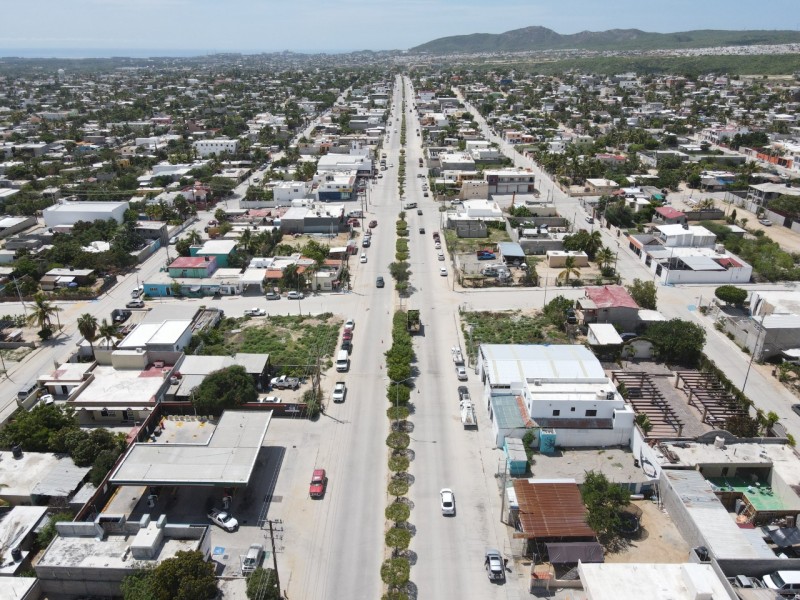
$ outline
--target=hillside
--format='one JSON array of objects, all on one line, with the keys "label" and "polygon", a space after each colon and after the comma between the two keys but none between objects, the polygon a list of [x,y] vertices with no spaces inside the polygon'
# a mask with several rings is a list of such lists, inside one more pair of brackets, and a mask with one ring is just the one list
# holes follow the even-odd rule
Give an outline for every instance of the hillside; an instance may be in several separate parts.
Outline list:
[{"label": "hillside", "polygon": [[800,31],[780,30],[755,30],[739,31],[717,30],[698,30],[663,34],[642,31],[637,29],[616,29],[598,32],[584,31],[573,34],[563,35],[544,27],[532,26],[499,34],[481,33],[440,38],[412,48],[410,52],[435,54],[536,51],[573,49],[584,50],[641,50],[695,48],[722,46],[742,46],[764,44],[800,43]]}]

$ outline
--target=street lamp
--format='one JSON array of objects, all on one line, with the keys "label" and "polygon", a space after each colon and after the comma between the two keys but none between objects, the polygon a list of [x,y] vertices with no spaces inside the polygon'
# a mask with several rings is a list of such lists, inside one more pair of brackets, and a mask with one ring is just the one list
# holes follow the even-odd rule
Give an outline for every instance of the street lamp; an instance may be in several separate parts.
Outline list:
[{"label": "street lamp", "polygon": [[[389,378],[390,383],[395,386],[395,409],[397,414],[398,410],[399,396],[399,385],[413,379],[413,375],[409,377],[402,380],[396,381]],[[396,427],[398,423],[398,419],[396,413],[395,422]]]},{"label": "street lamp", "polygon": [[744,394],[746,385],[753,362],[757,354],[760,356],[763,355],[763,349],[759,350],[759,339],[763,330],[764,334],[766,330],[763,326],[764,320],[767,314],[763,314],[761,320],[759,330],[758,329],[755,342],[744,380],[741,388],[742,394]]}]

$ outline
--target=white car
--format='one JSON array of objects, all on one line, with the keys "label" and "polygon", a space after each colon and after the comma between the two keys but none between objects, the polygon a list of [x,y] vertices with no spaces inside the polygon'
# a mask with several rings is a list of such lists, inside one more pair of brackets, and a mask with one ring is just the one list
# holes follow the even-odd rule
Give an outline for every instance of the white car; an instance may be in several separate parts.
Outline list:
[{"label": "white car", "polygon": [[343,382],[337,382],[333,391],[332,398],[334,402],[343,402],[345,398],[346,394],[346,384]]},{"label": "white car", "polygon": [[445,267],[441,267],[440,270],[440,276],[446,277],[448,273],[447,274],[447,270]]},{"label": "white car", "polygon": [[233,516],[226,512],[216,509],[212,509],[207,516],[213,523],[229,532],[235,531],[238,527],[238,521]]},{"label": "white car", "polygon": [[246,309],[244,312],[244,316],[264,316],[266,315],[266,311],[262,309],[258,308],[252,308],[250,309]]},{"label": "white car", "polygon": [[367,257],[365,253],[362,253],[360,257],[360,263],[367,263]]},{"label": "white car", "polygon": [[260,566],[264,556],[264,549],[262,544],[252,544],[249,548],[247,553],[242,560],[242,573],[245,574],[252,573],[256,568]]},{"label": "white car", "polygon": [[274,396],[268,396],[258,399],[259,404],[260,403],[282,403],[282,399],[280,397]]},{"label": "white car", "polygon": [[465,381],[468,379],[466,370],[464,366],[462,365],[458,365],[454,368],[456,368],[457,378],[460,381]]},{"label": "white car", "polygon": [[441,250],[441,244],[440,242],[436,242],[435,245],[435,249],[437,250]]},{"label": "white car", "polygon": [[39,398],[41,399],[39,400],[42,405],[50,405],[54,403],[55,402],[54,398],[52,394],[45,394]]},{"label": "white car", "polygon": [[355,324],[354,319],[350,318],[345,322],[344,326],[344,330],[346,331],[350,330],[351,332],[354,328]]},{"label": "white car", "polygon": [[304,294],[300,292],[295,291],[292,291],[288,292],[287,297],[289,299],[297,299],[299,300],[304,298]]},{"label": "white car", "polygon": [[444,488],[440,490],[440,502],[441,510],[443,515],[455,515],[455,499],[454,494],[452,490],[448,488]]}]

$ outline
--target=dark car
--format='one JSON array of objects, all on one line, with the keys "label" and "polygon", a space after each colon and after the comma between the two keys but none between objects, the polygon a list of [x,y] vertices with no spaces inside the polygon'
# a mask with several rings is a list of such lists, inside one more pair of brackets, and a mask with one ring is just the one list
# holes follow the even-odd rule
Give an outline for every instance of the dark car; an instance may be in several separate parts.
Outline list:
[{"label": "dark car", "polygon": [[425,234],[425,229],[424,227],[420,227],[419,229],[419,233],[421,234]]},{"label": "dark car", "polygon": [[634,339],[638,337],[638,334],[629,332],[630,333],[621,333],[620,336],[624,343]]},{"label": "dark car", "polygon": [[574,309],[569,308],[566,312],[566,319],[567,323],[572,325],[577,324],[577,317]]},{"label": "dark car", "polygon": [[799,416],[800,416],[800,404],[793,404],[791,407],[792,410]]},{"label": "dark car", "polygon": [[385,284],[384,279],[382,276],[378,276],[376,279],[376,287],[381,288],[383,288]]},{"label": "dark car", "polygon": [[417,209],[417,215],[423,215],[423,213],[422,209]]},{"label": "dark car", "polygon": [[348,339],[346,339],[342,341],[341,346],[341,350],[346,350],[348,353],[352,351],[352,341]]}]

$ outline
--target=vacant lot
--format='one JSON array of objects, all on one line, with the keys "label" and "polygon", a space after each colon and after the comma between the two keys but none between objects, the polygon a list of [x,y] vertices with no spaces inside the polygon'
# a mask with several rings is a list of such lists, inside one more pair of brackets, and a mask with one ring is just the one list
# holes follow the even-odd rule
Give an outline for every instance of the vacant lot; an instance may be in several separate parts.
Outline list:
[{"label": "vacant lot", "polygon": [[200,354],[209,355],[244,353],[269,354],[271,364],[287,374],[299,376],[306,375],[308,365],[315,365],[319,356],[323,370],[329,366],[338,341],[342,320],[329,312],[316,316],[272,316],[264,318],[247,319],[229,318],[222,321],[217,329],[200,335],[191,345],[196,348],[199,341],[203,343]]},{"label": "vacant lot", "polygon": [[464,337],[467,342],[467,352],[471,357],[475,353],[479,344],[515,344],[554,343],[569,343],[566,333],[554,325],[538,311],[534,312],[512,311],[503,312],[473,312],[461,314],[462,326]]},{"label": "vacant lot", "polygon": [[672,520],[667,513],[662,511],[655,503],[649,500],[631,502],[642,510],[641,523],[642,530],[637,538],[630,540],[628,545],[623,550],[613,553],[606,553],[605,558],[606,563],[646,563],[650,562],[673,563],[681,563],[686,562],[690,548],[678,532]]}]

